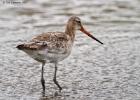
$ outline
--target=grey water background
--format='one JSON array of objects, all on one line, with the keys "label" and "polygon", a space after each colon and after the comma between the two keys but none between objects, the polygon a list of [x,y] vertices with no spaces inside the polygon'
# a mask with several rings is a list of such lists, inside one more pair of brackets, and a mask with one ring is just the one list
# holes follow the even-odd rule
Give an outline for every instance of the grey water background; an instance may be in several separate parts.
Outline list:
[{"label": "grey water background", "polygon": [[41,98],[41,94],[42,88],[40,82],[41,64],[35,61],[23,52],[16,49],[15,46],[30,39],[34,36],[43,32],[54,31],[64,31],[66,22],[70,16],[75,15],[80,17],[85,28],[89,31],[96,37],[104,43],[104,45],[101,45],[95,41],[94,41],[82,33],[77,30],[74,46],[71,55],[65,60],[59,63],[57,78],[63,89],[61,96],[55,97],[52,95],[58,90],[52,81],[53,77],[54,67],[52,64],[46,64],[45,69],[46,90],[47,100],[140,100],[140,0],[25,0],[21,3],[11,4],[6,4],[0,3],[0,100],[38,100]]}]

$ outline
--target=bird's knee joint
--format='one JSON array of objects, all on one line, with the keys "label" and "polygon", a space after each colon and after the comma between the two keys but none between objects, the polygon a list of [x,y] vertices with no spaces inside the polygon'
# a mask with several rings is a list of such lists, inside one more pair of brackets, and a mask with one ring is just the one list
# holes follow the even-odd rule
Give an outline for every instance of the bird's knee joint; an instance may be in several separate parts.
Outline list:
[{"label": "bird's knee joint", "polygon": [[54,78],[53,81],[56,82],[58,81]]},{"label": "bird's knee joint", "polygon": [[44,83],[45,83],[45,81],[42,77],[41,79],[41,82]]}]

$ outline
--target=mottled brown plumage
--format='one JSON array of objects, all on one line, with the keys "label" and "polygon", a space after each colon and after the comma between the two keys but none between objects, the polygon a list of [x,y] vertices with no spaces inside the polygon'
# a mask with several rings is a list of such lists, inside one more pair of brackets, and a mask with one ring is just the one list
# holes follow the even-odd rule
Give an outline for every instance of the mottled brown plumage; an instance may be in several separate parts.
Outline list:
[{"label": "mottled brown plumage", "polygon": [[30,41],[26,43],[22,44],[16,47],[18,48],[19,48],[19,49],[24,51],[25,50],[40,50],[48,47],[50,49],[63,47],[64,49],[64,45],[63,45],[64,43],[66,47],[66,43],[68,42],[68,36],[62,32],[46,32],[48,33],[43,33],[37,36]]},{"label": "mottled brown plumage", "polygon": [[81,31],[93,39],[97,41],[102,44],[104,44],[103,43],[94,37],[88,32],[83,28],[80,18],[73,16],[68,21],[66,27],[65,32],[51,32],[43,33],[35,37],[30,41],[26,43],[21,44],[17,46],[18,49],[23,51],[29,55],[31,57],[37,61],[41,62],[42,64],[41,82],[42,84],[43,91],[42,93],[44,97],[45,93],[45,81],[43,75],[44,71],[44,67],[45,63],[54,63],[55,65],[54,82],[58,87],[60,91],[62,90],[61,86],[58,83],[56,79],[57,65],[58,62],[63,60],[69,56],[70,55],[73,44],[74,43],[75,35],[76,30],[80,30]]}]

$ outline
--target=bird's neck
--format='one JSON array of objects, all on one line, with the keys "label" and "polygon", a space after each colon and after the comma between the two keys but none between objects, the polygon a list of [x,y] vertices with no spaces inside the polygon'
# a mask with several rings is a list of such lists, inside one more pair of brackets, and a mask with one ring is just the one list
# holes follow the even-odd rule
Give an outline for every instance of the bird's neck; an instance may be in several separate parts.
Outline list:
[{"label": "bird's neck", "polygon": [[74,41],[75,35],[76,30],[75,29],[74,27],[68,24],[67,25],[65,31],[66,34],[70,36],[71,40]]}]

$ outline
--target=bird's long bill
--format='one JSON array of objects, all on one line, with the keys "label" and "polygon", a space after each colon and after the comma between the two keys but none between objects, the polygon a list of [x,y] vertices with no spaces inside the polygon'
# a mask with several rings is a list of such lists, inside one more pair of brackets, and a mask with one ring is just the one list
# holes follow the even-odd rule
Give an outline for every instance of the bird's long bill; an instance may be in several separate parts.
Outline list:
[{"label": "bird's long bill", "polygon": [[93,39],[102,44],[104,44],[96,38],[84,29],[82,25],[80,31],[84,33]]}]

